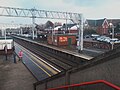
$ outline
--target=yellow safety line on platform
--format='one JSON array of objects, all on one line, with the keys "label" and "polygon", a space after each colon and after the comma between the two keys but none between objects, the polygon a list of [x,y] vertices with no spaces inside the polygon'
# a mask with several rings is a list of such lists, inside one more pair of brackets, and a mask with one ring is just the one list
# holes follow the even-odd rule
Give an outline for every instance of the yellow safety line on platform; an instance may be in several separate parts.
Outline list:
[{"label": "yellow safety line on platform", "polygon": [[32,55],[30,56],[39,63],[41,64],[50,71],[54,74],[55,74],[59,73],[57,72],[54,70],[53,70],[48,66],[42,62]]},{"label": "yellow safety line on platform", "polygon": [[[57,74],[58,72],[57,70],[57,72],[50,67],[45,64],[38,59],[42,59],[41,58],[37,59],[36,56],[37,55],[35,55],[31,52],[26,49],[20,45],[19,45],[16,43],[19,47],[23,48],[25,52],[26,52],[35,60],[39,63],[41,64],[50,71],[54,74]],[[32,61],[33,61],[33,60],[32,59]],[[35,63],[35,62],[34,61],[34,63]],[[39,66],[39,65],[38,64],[38,66]],[[59,70],[59,72],[60,72],[60,71]]]},{"label": "yellow safety line on platform", "polygon": [[[45,61],[31,52],[20,45],[17,45],[23,48],[29,53],[36,58],[35,60],[39,63],[40,63],[54,74],[57,74],[58,72],[62,72],[56,68]],[[45,65],[43,65],[43,64],[44,64]],[[54,69],[54,70],[53,71],[53,69]]]},{"label": "yellow safety line on platform", "polygon": [[41,67],[29,57],[25,54],[25,56],[29,58],[33,63],[41,69],[50,77],[52,76],[45,70]]}]

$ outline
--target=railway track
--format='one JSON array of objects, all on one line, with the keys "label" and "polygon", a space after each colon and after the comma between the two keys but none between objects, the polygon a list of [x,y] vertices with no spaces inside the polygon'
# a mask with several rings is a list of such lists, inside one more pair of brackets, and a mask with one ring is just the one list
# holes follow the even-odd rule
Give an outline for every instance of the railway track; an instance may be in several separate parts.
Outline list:
[{"label": "railway track", "polygon": [[54,55],[50,52],[46,51],[42,48],[40,48],[39,44],[35,44],[31,42],[29,42],[19,39],[15,38],[15,40],[14,38],[15,42],[19,43],[21,45],[31,51],[35,54],[43,59],[47,62],[61,71],[64,71],[70,69],[75,66],[79,64],[76,62],[72,62],[74,61],[64,59],[64,57],[60,57],[56,55]]}]

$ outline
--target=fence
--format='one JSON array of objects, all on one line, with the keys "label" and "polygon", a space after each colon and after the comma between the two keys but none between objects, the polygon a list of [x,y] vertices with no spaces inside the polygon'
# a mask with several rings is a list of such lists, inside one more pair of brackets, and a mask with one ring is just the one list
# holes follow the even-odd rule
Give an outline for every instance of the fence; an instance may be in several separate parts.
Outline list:
[{"label": "fence", "polygon": [[[72,84],[72,85],[66,85],[66,86],[57,87],[57,88],[51,88],[46,90],[82,90],[83,89],[83,90],[120,90],[120,87],[117,86],[111,83],[104,80],[97,80],[98,81],[84,82],[84,83],[80,83],[80,84]],[[97,85],[95,85],[96,83]],[[105,84],[103,85],[103,84]],[[98,84],[99,84],[99,85]],[[100,85],[101,84],[101,85]],[[91,86],[90,86],[91,85]],[[93,86],[92,85],[93,85]],[[105,86],[106,85],[106,86]],[[84,87],[83,86],[84,86]],[[100,86],[100,87],[99,87]]]}]

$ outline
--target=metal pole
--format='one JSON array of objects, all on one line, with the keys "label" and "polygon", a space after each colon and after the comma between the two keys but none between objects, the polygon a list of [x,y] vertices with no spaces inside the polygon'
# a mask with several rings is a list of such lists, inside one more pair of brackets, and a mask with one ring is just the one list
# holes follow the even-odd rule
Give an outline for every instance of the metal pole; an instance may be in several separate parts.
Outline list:
[{"label": "metal pole", "polygon": [[79,22],[79,26],[78,39],[78,52],[82,51],[83,49],[83,18],[82,14],[80,15],[81,19]]},{"label": "metal pole", "polygon": [[[67,27],[67,19],[66,20],[66,24],[65,31],[68,31]],[[67,14],[66,13],[66,18],[67,18]],[[68,33],[69,33],[70,32],[68,32]]]},{"label": "metal pole", "polygon": [[112,44],[112,51],[114,48],[114,42],[110,43]]},{"label": "metal pole", "polygon": [[5,43],[6,41],[6,29],[4,29],[5,31]]},{"label": "metal pole", "polygon": [[5,40],[6,43],[6,34],[5,23],[3,26],[3,33]]},{"label": "metal pole", "polygon": [[112,24],[112,40],[114,37],[114,26]]},{"label": "metal pole", "polygon": [[[112,25],[112,40],[114,37],[114,25]],[[114,42],[112,42],[112,51],[114,48]]]},{"label": "metal pole", "polygon": [[51,26],[52,32],[52,45],[53,43],[53,28]]},{"label": "metal pole", "polygon": [[83,15],[81,13],[81,36],[80,34],[81,38],[81,48],[80,48],[82,52],[83,48]]},{"label": "metal pole", "polygon": [[[65,31],[68,31],[67,23],[67,11],[66,13],[66,24]],[[68,33],[70,32],[66,32]]]},{"label": "metal pole", "polygon": [[34,41],[34,34],[35,22],[35,9],[32,9],[32,25],[33,23],[32,28],[32,38]]},{"label": "metal pole", "polygon": [[38,29],[35,29],[36,33],[35,36],[36,34],[36,39],[37,37],[37,33],[38,35],[37,30]]},{"label": "metal pole", "polygon": [[55,25],[53,25],[53,33],[55,36]]},{"label": "metal pole", "polygon": [[22,35],[23,34],[22,27],[20,29],[20,34]]},{"label": "metal pole", "polygon": [[70,84],[70,72],[68,71],[66,71],[65,78],[65,84],[68,85]]},{"label": "metal pole", "polygon": [[34,41],[34,27],[35,19],[36,18],[32,17],[32,25],[33,23],[32,28],[32,38]]},{"label": "metal pole", "polygon": [[81,36],[80,31],[80,26],[81,28],[80,24],[80,20],[79,22],[79,26],[78,37],[78,52],[80,52],[80,34]]}]

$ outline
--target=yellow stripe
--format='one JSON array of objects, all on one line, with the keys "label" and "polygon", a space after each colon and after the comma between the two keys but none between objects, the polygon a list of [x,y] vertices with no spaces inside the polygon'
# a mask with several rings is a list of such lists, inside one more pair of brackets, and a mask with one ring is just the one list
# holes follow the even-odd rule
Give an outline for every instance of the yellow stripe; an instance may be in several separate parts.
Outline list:
[{"label": "yellow stripe", "polygon": [[[46,68],[54,74],[56,74],[58,73],[54,70],[53,70],[48,66],[39,60],[33,55],[30,55],[34,60],[41,64]],[[28,51],[28,53],[29,53],[29,52]],[[43,64],[44,64],[45,65],[43,65]]]},{"label": "yellow stripe", "polygon": [[26,55],[31,61],[41,69],[50,77],[52,76],[45,70],[41,67],[35,62],[32,60]]},{"label": "yellow stripe", "polygon": [[[52,76],[45,70],[41,67],[35,62],[32,60],[30,59],[32,58],[29,58],[25,53],[26,58],[27,57],[36,65],[41,69],[50,77]],[[23,51],[25,51],[26,52],[24,48],[22,47],[21,47]],[[20,48],[20,47],[19,46],[19,48]]]},{"label": "yellow stripe", "polygon": [[[20,48],[24,49],[25,53],[26,51],[27,53],[28,54],[36,61],[41,64],[46,68],[54,74],[57,74],[58,72],[54,70],[50,67],[44,63],[37,59],[37,57],[32,53],[20,45],[17,46],[22,47]],[[41,58],[40,57],[40,59],[41,59]],[[43,65],[43,64],[44,64],[45,65]]]}]

